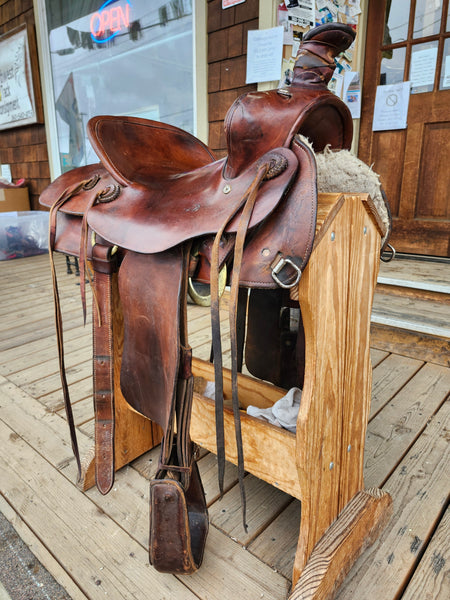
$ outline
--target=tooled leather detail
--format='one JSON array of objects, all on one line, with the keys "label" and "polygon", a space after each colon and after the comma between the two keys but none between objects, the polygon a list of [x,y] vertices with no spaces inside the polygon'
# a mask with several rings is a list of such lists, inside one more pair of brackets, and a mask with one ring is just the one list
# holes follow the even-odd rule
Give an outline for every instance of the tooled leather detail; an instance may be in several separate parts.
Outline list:
[{"label": "tooled leather detail", "polygon": [[[288,161],[287,158],[278,153],[274,152],[270,152],[265,158],[264,162],[267,164],[268,161],[267,171],[264,177],[264,180],[270,180],[276,177],[285,171],[288,165]],[[257,166],[259,168],[261,161],[258,161]]]},{"label": "tooled leather detail", "polygon": [[108,203],[118,198],[121,191],[121,187],[117,184],[111,184],[98,193],[96,198],[97,202],[102,203]]},{"label": "tooled leather detail", "polygon": [[94,174],[92,177],[83,184],[82,189],[88,191],[93,189],[97,184],[100,181],[101,177],[99,174]]}]

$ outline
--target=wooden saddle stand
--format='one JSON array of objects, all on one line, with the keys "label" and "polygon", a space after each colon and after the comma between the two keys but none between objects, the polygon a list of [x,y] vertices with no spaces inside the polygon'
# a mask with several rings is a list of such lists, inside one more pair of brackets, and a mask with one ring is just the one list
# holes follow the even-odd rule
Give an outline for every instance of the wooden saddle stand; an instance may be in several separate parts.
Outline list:
[{"label": "wooden saddle stand", "polygon": [[[102,163],[78,168],[55,180],[41,195],[41,204],[50,208],[50,248],[79,258],[84,312],[85,277],[93,270],[95,461],[82,470],[65,374],[61,317],[56,279],[53,268],[57,331],[63,391],[74,453],[78,464],[80,486],[92,486],[94,468],[97,487],[104,495],[113,487],[114,471],[161,442],[159,469],[150,486],[150,561],[160,572],[193,573],[201,564],[208,527],[208,515],[192,441],[218,454],[219,489],[223,490],[225,459],[237,464],[245,524],[244,469],[302,500],[302,517],[294,568],[292,598],[329,598],[362,549],[373,540],[388,516],[391,497],[379,490],[363,490],[363,454],[371,386],[369,339],[371,303],[376,282],[383,227],[367,195],[317,194],[315,156],[298,135],[306,136],[317,153],[329,145],[335,149],[350,148],[353,124],[347,107],[326,88],[334,69],[334,58],[352,43],[355,33],[346,25],[328,24],[307,32],[297,57],[292,85],[280,89],[243,95],[234,102],[224,122],[229,156],[217,161],[207,147],[191,135],[170,125],[131,117],[98,116],[88,122],[88,136]],[[187,338],[186,307],[188,276],[211,283],[212,364],[192,358]],[[303,389],[295,435],[247,415],[239,406],[270,406],[294,385]],[[229,305],[232,369],[223,369],[219,312],[219,273],[226,264],[231,287]],[[215,382],[215,402],[193,391],[193,374]],[[265,382],[241,374],[246,328],[245,359],[248,371]],[[232,410],[223,407],[224,398],[232,397]]]}]

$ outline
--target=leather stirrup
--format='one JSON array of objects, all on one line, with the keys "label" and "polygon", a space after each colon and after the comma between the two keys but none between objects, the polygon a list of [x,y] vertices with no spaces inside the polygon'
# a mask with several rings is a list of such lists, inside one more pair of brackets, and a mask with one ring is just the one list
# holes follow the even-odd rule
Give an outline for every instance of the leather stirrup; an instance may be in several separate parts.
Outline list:
[{"label": "leather stirrup", "polygon": [[189,487],[185,492],[180,482],[168,478],[152,480],[150,484],[150,519],[149,558],[150,562],[158,571],[167,573],[190,574],[198,569],[202,561],[209,525],[206,503],[202,484],[196,462],[193,461]]}]

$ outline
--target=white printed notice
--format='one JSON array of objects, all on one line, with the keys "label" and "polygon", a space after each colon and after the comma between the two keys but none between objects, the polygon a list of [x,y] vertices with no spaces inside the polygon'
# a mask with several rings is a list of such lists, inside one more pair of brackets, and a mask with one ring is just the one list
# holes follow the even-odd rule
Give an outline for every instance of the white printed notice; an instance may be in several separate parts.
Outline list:
[{"label": "white printed notice", "polygon": [[280,80],[282,62],[283,48],[283,26],[273,28],[264,30],[248,30],[247,63],[246,84]]},{"label": "white printed notice", "polygon": [[403,129],[407,128],[407,117],[411,85],[411,81],[401,83],[379,86],[377,88],[375,102],[372,131],[394,130]]},{"label": "white printed notice", "polygon": [[411,56],[410,79],[412,88],[418,88],[416,87],[434,85],[435,71],[437,59],[437,47],[434,47],[413,52]]},{"label": "white printed notice", "polygon": [[443,89],[446,89],[450,87],[450,55],[445,57],[444,70],[444,76],[442,86]]},{"label": "white printed notice", "polygon": [[25,51],[25,38],[17,36],[13,36],[2,44],[0,59],[0,125],[12,123],[30,118],[34,115],[27,83]]},{"label": "white printed notice", "polygon": [[285,3],[288,9],[288,21],[292,24],[303,28],[308,27],[313,27],[315,22],[315,0],[292,0],[291,2]]}]

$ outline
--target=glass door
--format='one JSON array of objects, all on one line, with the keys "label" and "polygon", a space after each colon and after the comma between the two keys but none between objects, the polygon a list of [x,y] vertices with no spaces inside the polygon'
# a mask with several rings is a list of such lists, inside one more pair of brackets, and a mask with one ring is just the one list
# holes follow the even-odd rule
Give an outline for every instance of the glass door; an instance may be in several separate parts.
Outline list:
[{"label": "glass door", "polygon": [[[447,158],[450,152],[450,15],[449,0],[370,0],[368,17],[359,156],[378,172],[391,204],[394,221],[392,241],[398,251],[440,256],[450,256],[450,203],[448,199],[450,180]],[[406,129],[394,129],[387,131],[372,131],[373,114],[377,86],[398,83],[410,80],[411,88]]]}]

